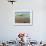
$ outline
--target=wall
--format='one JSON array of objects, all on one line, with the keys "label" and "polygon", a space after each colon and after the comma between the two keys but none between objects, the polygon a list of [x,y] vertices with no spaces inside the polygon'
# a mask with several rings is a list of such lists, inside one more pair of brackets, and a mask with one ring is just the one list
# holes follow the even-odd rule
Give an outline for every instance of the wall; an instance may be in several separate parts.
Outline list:
[{"label": "wall", "polygon": [[[46,30],[45,32],[46,28],[46,20],[45,22],[46,18],[46,12],[45,14],[46,10],[46,2],[45,4],[46,1],[44,0],[17,0],[16,3],[13,4],[13,5],[9,2],[6,0],[0,0],[0,40],[9,40],[13,39],[14,40],[17,36],[18,32],[26,32],[30,34],[31,34],[31,38],[34,40],[38,40],[36,41],[44,40],[42,41],[46,40],[46,35],[45,37],[46,34]],[[24,9],[28,9],[29,8],[30,10],[30,7],[33,11],[33,25],[31,26],[16,26],[12,23],[14,23],[14,19],[13,19],[15,15],[15,11],[18,9],[21,9],[19,10]],[[23,3],[24,1],[24,5]],[[26,2],[26,3],[25,4],[25,2]]]}]

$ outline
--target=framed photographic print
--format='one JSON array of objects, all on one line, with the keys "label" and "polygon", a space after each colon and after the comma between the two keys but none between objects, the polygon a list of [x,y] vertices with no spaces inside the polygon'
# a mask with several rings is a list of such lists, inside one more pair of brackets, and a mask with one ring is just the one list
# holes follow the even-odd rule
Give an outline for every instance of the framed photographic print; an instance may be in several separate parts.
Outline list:
[{"label": "framed photographic print", "polygon": [[15,25],[32,25],[32,11],[16,11],[15,14]]}]

